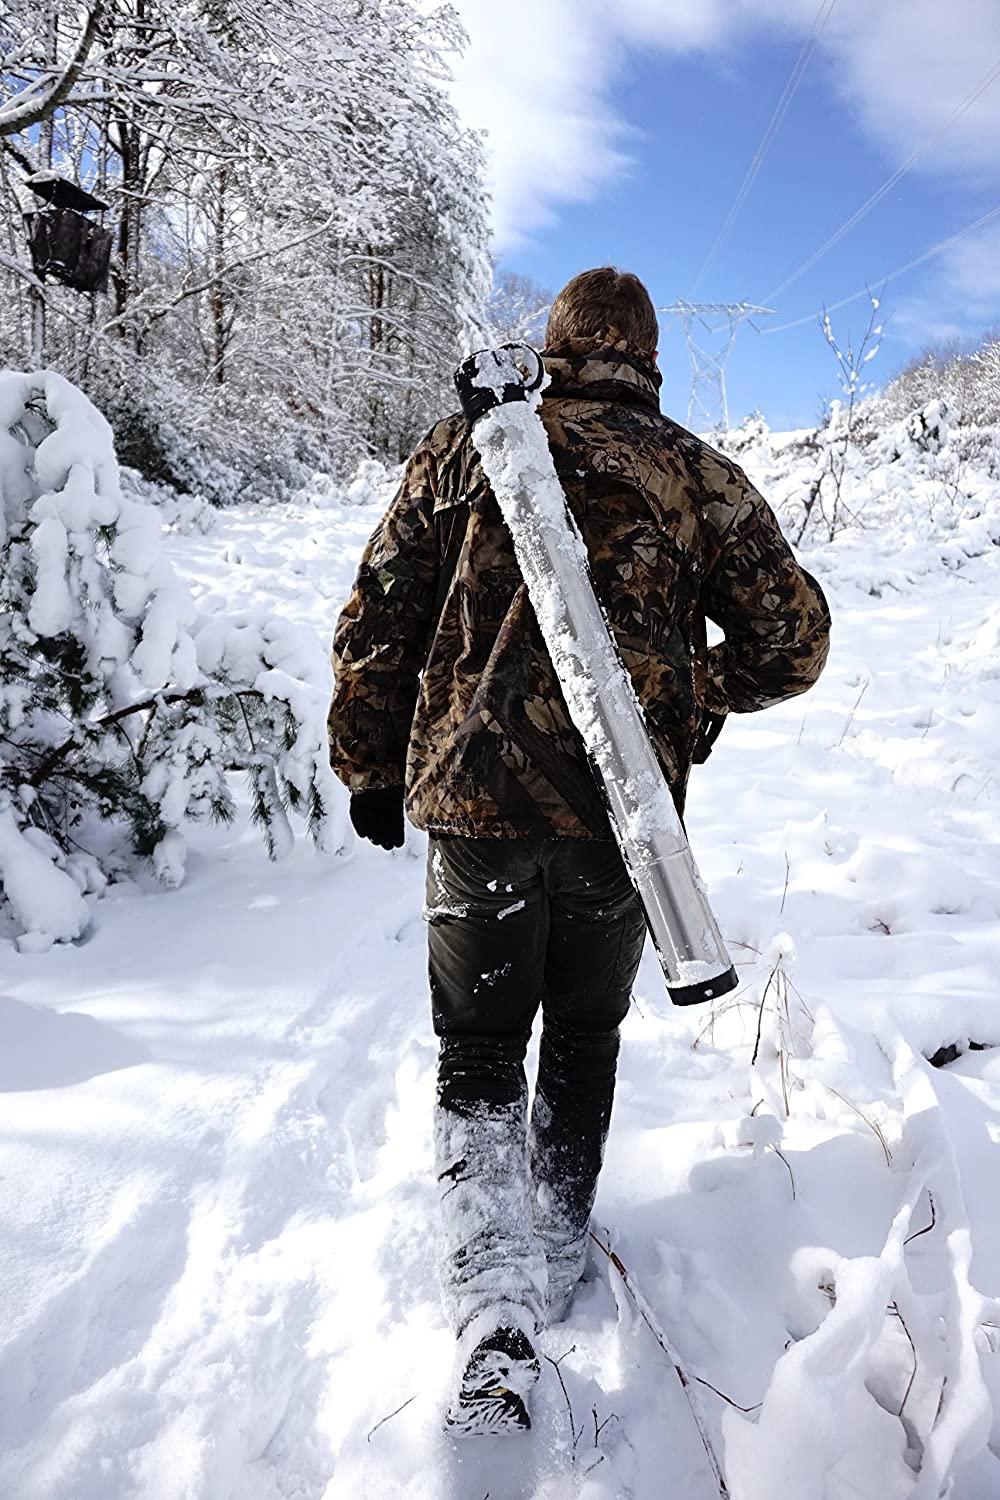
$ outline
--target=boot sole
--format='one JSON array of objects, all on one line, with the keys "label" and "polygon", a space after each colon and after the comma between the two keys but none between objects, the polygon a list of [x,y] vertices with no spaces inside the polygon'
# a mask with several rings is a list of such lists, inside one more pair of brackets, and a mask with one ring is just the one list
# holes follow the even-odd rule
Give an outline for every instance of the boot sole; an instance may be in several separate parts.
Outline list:
[{"label": "boot sole", "polygon": [[494,1437],[509,1436],[529,1431],[531,1427],[530,1416],[523,1398],[509,1389],[499,1387],[458,1402],[457,1406],[448,1412],[445,1423],[446,1431],[452,1435],[466,1437]]}]

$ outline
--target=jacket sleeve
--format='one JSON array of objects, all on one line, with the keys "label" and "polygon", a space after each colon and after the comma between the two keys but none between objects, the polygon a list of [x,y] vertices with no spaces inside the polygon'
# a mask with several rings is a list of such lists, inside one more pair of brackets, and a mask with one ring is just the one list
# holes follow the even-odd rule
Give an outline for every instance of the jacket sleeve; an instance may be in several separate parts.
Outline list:
[{"label": "jacket sleeve", "polygon": [[334,689],[328,721],[331,768],[352,792],[399,785],[404,783],[407,746],[419,688],[419,676],[425,663],[436,596],[438,564],[433,518],[434,476],[433,452],[425,439],[410,458],[399,489],[364,551],[353,589],[336,626],[333,649]]},{"label": "jacket sleeve", "polygon": [[825,596],[817,581],[798,564],[770,507],[737,467],[728,465],[723,488],[727,501],[719,507],[710,506],[718,521],[726,520],[718,535],[719,551],[702,587],[702,604],[707,616],[722,628],[726,639],[708,653],[704,707],[713,714],[756,711],[806,691],[816,682],[825,665],[829,648],[830,616]]}]

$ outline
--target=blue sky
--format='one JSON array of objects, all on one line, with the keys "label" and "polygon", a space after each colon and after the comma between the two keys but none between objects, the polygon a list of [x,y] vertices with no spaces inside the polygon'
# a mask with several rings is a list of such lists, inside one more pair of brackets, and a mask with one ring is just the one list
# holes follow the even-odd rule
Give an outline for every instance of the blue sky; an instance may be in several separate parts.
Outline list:
[{"label": "blue sky", "polygon": [[[496,245],[502,264],[556,288],[583,266],[611,262],[641,274],[659,303],[689,296],[816,18],[817,0],[608,0],[462,1],[473,45],[459,80],[459,107],[488,133],[494,179]],[[907,0],[835,0],[801,83],[727,240],[696,291],[702,300],[762,300],[832,234],[907,157],[931,138],[1000,57],[1000,0]],[[1000,78],[938,138],[891,192],[824,258],[775,300],[772,326],[817,312],[915,257],[1000,204]],[[975,334],[1000,321],[1000,216],[886,288],[883,304],[888,331],[871,376],[881,380],[927,341]],[[813,320],[798,328],[763,336],[743,328],[729,366],[729,409],[734,419],[759,406],[774,427],[807,424],[836,387],[832,359]],[[684,418],[688,395],[687,355],[676,328],[661,342],[665,408]],[[868,312],[862,300],[833,315],[835,331],[861,334]]]}]

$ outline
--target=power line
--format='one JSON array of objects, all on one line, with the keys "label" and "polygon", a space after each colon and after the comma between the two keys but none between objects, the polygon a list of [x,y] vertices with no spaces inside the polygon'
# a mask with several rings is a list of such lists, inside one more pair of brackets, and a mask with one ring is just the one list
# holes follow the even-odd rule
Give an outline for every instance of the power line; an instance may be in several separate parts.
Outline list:
[{"label": "power line", "polygon": [[692,290],[696,291],[728,235],[749,193],[766,155],[782,123],[794,95],[810,61],[821,34],[838,0],[822,0],[813,24],[812,29],[804,44],[732,205],[694,281]]},{"label": "power line", "polygon": [[789,287],[810,269],[873,209],[911,168],[978,99],[1000,75],[1000,61],[998,61],[934,132],[926,139],[854,213],[849,219],[795,271],[770,292],[764,300],[772,303]]},{"label": "power line", "polygon": [[[875,281],[875,285],[882,287],[939,254],[966,235],[980,228],[1000,215],[1000,204],[972,223],[936,244],[911,261]],[[816,314],[812,313],[802,317],[761,331],[765,334],[771,334],[795,328],[814,321]],[[834,312],[869,294],[869,286],[826,307],[825,312]]]}]

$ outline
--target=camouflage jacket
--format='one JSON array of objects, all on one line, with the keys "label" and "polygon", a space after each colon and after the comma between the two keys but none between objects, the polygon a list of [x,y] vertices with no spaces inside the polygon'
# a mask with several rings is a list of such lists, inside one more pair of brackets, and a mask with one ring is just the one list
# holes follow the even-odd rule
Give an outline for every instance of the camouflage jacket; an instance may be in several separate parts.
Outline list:
[{"label": "camouflage jacket", "polygon": [[[466,420],[458,414],[437,423],[410,458],[400,488],[365,550],[352,594],[340,618],[334,640],[335,689],[329,719],[332,766],[351,791],[406,783],[408,814],[417,827],[472,836],[609,837],[604,807],[542,640],[499,508],[481,470]],[[828,650],[829,614],[820,586],[796,562],[769,507],[735,464],[658,412],[659,372],[618,348],[575,342],[545,353],[550,382],[541,409],[558,473],[587,544],[594,583],[635,686],[665,776],[681,802],[703,716],[757,710],[806,690],[821,672]],[[706,616],[723,628],[725,642],[706,649]]]}]

